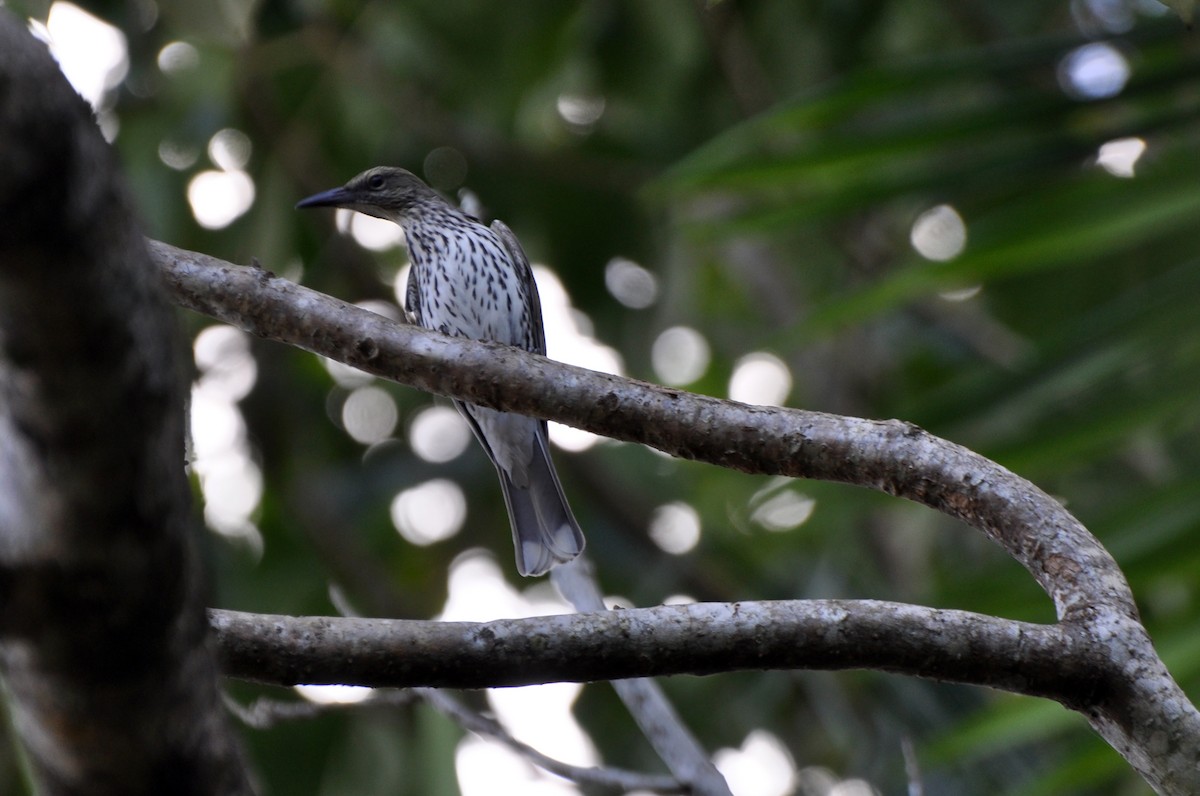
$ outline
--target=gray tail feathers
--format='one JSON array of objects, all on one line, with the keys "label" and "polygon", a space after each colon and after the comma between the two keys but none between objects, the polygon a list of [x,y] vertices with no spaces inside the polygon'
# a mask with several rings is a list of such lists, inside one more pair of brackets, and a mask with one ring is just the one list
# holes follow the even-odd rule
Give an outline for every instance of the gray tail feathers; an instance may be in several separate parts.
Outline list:
[{"label": "gray tail feathers", "polygon": [[535,576],[543,574],[557,564],[572,560],[581,553],[584,547],[584,538],[567,502],[550,457],[545,432],[534,435],[533,456],[528,468],[528,486],[517,486],[502,467],[497,467],[512,526],[518,571],[525,576]]}]

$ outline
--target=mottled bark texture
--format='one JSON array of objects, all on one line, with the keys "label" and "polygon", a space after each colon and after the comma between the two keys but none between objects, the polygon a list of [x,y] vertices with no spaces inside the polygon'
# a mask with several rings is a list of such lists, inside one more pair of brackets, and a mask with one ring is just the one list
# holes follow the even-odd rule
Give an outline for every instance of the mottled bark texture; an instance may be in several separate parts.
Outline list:
[{"label": "mottled bark texture", "polygon": [[47,51],[15,17],[0,8],[0,607],[0,664],[16,732],[25,748],[37,786],[42,794],[249,794],[244,766],[220,702],[215,664],[208,648],[201,584],[194,554],[182,439],[184,391],[175,322],[113,160],[85,102],[71,89]]},{"label": "mottled bark texture", "polygon": [[[276,278],[272,274],[154,243],[150,246],[178,303],[254,333],[320,354],[403,384],[501,410],[526,413],[685,457],[749,472],[821,479],[854,484],[913,500],[960,519],[996,542],[1031,573],[1053,601],[1060,621],[1048,628],[959,613],[870,603],[800,603],[764,614],[761,606],[670,608],[545,620],[553,635],[520,625],[441,629],[355,622],[215,615],[226,661],[239,676],[286,683],[309,678],[354,682],[349,666],[366,682],[476,685],[711,672],[733,668],[874,668],[932,678],[977,683],[1056,700],[1088,717],[1093,727],[1161,793],[1200,794],[1200,715],[1164,667],[1139,620],[1131,592],[1115,561],[1067,510],[1032,484],[977,454],[904,422],[865,420],[783,408],[749,406],[576,368],[507,347],[447,337],[405,325]],[[411,634],[440,643],[443,669],[417,675],[411,646],[403,657],[380,654],[383,646],[419,643]],[[447,663],[469,660],[487,648],[485,677]],[[633,652],[648,637],[632,631],[639,620],[654,628],[653,655]],[[503,651],[525,649],[524,662],[502,667]],[[737,632],[748,615],[760,623],[749,637]],[[334,650],[354,648],[356,665]]]}]

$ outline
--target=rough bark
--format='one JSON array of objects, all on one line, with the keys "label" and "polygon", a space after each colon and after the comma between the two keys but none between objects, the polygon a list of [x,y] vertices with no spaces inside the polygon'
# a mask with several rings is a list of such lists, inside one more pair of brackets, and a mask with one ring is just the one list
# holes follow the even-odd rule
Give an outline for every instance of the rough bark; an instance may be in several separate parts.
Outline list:
[{"label": "rough bark", "polygon": [[220,703],[216,667],[206,641],[202,586],[192,548],[189,491],[183,468],[184,390],[175,322],[114,163],[87,106],[66,82],[47,50],[9,13],[0,9],[0,606],[0,665],[14,722],[41,794],[238,794],[251,792],[237,745]]},{"label": "rough bark", "polygon": [[702,675],[741,670],[823,669],[873,669],[1055,698],[1084,702],[1099,685],[1097,662],[1080,655],[1062,655],[1072,644],[1060,628],[1005,620],[973,613],[867,600],[800,600],[680,605],[480,622],[461,622],[273,616],[218,610],[210,612],[225,671],[232,676],[278,685],[309,683],[348,683],[378,687],[430,686],[460,688],[515,686],[562,681],[583,682],[683,674]]}]

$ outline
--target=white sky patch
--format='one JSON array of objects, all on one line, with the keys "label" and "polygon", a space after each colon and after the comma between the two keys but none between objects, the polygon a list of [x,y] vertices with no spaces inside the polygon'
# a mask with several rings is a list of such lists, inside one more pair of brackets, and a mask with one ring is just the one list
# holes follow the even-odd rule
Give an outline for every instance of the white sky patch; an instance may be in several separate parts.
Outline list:
[{"label": "white sky patch", "polygon": [[741,357],[735,364],[729,386],[729,399],[744,403],[768,406],[781,406],[790,392],[792,385],[792,378],[790,370],[780,358],[767,352],[754,352]]},{"label": "white sky patch", "polygon": [[253,520],[263,494],[263,476],[251,455],[245,422],[237,402],[247,395],[256,381],[256,366],[245,333],[228,326],[219,325],[203,329],[194,342],[194,357],[199,376],[193,385],[190,407],[190,429],[193,459],[190,466],[198,478],[204,498],[204,517],[208,527],[226,537],[243,543],[257,556],[261,555],[264,541]]},{"label": "white sky patch", "polygon": [[380,299],[366,299],[355,303],[355,306],[364,309],[388,319],[398,322],[402,320],[402,312],[399,306],[392,302]]},{"label": "white sky patch", "polygon": [[790,754],[780,740],[774,735],[764,730],[753,730],[745,739],[740,749],[722,748],[715,753],[713,759],[715,766],[726,779],[734,796],[786,796],[795,790],[796,780],[796,769]]},{"label": "white sky patch", "polygon": [[393,289],[397,304],[407,312],[407,289],[408,281],[412,266],[410,262],[405,262],[396,273],[393,282]]},{"label": "white sky patch", "polygon": [[[599,766],[599,754],[570,711],[582,687],[576,684],[553,684],[518,688],[488,690],[488,699],[498,720],[514,737],[552,756],[581,766]],[[447,601],[440,619],[446,621],[477,621],[568,613],[572,610],[545,579],[520,592],[505,580],[497,563],[489,555],[463,554],[451,566]],[[578,794],[577,788],[534,767],[521,756],[492,741],[469,736],[460,742],[456,756],[456,769],[462,796],[523,796],[527,794]]]},{"label": "white sky patch", "polygon": [[1097,164],[1111,175],[1123,178],[1134,178],[1136,164],[1145,152],[1147,147],[1146,143],[1143,139],[1135,137],[1129,137],[1106,142],[1099,149],[1097,157]]},{"label": "white sky patch", "polygon": [[48,39],[50,50],[70,83],[96,110],[102,109],[106,92],[118,86],[128,73],[129,64],[126,39],[121,31],[73,4],[65,2],[55,2],[50,7],[43,36]]},{"label": "white sky patch", "polygon": [[373,689],[361,686],[333,684],[325,685],[300,685],[294,686],[294,691],[307,701],[319,704],[353,704],[362,702],[370,698],[373,693]]},{"label": "white sky patch", "polygon": [[338,208],[334,221],[343,232],[348,232],[359,245],[371,251],[383,252],[399,247],[405,242],[402,228],[393,222],[342,208]]},{"label": "white sky patch", "polygon": [[458,779],[459,791],[462,796],[565,796],[575,796],[580,793],[579,789],[565,781],[546,774],[512,751],[491,740],[468,735],[457,746],[455,756],[455,767]]},{"label": "white sky patch", "polygon": [[348,389],[354,389],[371,383],[376,379],[373,375],[354,367],[323,356],[318,356],[319,361],[326,371],[338,386]]},{"label": "white sky patch", "polygon": [[[562,362],[616,375],[623,375],[623,361],[616,350],[599,342],[592,334],[590,319],[572,306],[570,299],[561,281],[548,267],[534,264],[533,269],[541,301],[544,327],[549,357]],[[587,432],[550,422],[550,438],[558,446],[571,451],[585,450],[603,439]]]},{"label": "white sky patch", "polygon": [[208,386],[215,386],[230,400],[239,400],[248,395],[256,380],[257,370],[245,333],[231,326],[216,325],[205,328],[197,336],[193,344],[195,364],[202,375],[201,380]]},{"label": "white sky patch", "polygon": [[842,780],[829,769],[818,766],[806,766],[798,771],[795,777],[798,787],[796,793],[807,794],[819,794],[823,796],[879,796],[879,791],[865,780],[855,778]]}]

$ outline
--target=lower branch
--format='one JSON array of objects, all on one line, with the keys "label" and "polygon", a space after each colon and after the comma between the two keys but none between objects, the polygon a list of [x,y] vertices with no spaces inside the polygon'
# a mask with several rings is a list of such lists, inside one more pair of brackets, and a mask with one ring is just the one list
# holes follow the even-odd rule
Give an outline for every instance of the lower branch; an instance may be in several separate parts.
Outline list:
[{"label": "lower branch", "polygon": [[1091,650],[1079,647],[1062,627],[1021,623],[963,611],[943,610],[879,601],[817,600],[677,605],[477,623],[277,616],[215,610],[209,615],[225,671],[234,677],[282,686],[337,683],[381,687],[502,687],[566,681],[583,682],[684,674],[703,675],[737,670],[806,669],[875,669],[944,681],[986,686],[1078,704],[1099,687]]}]

